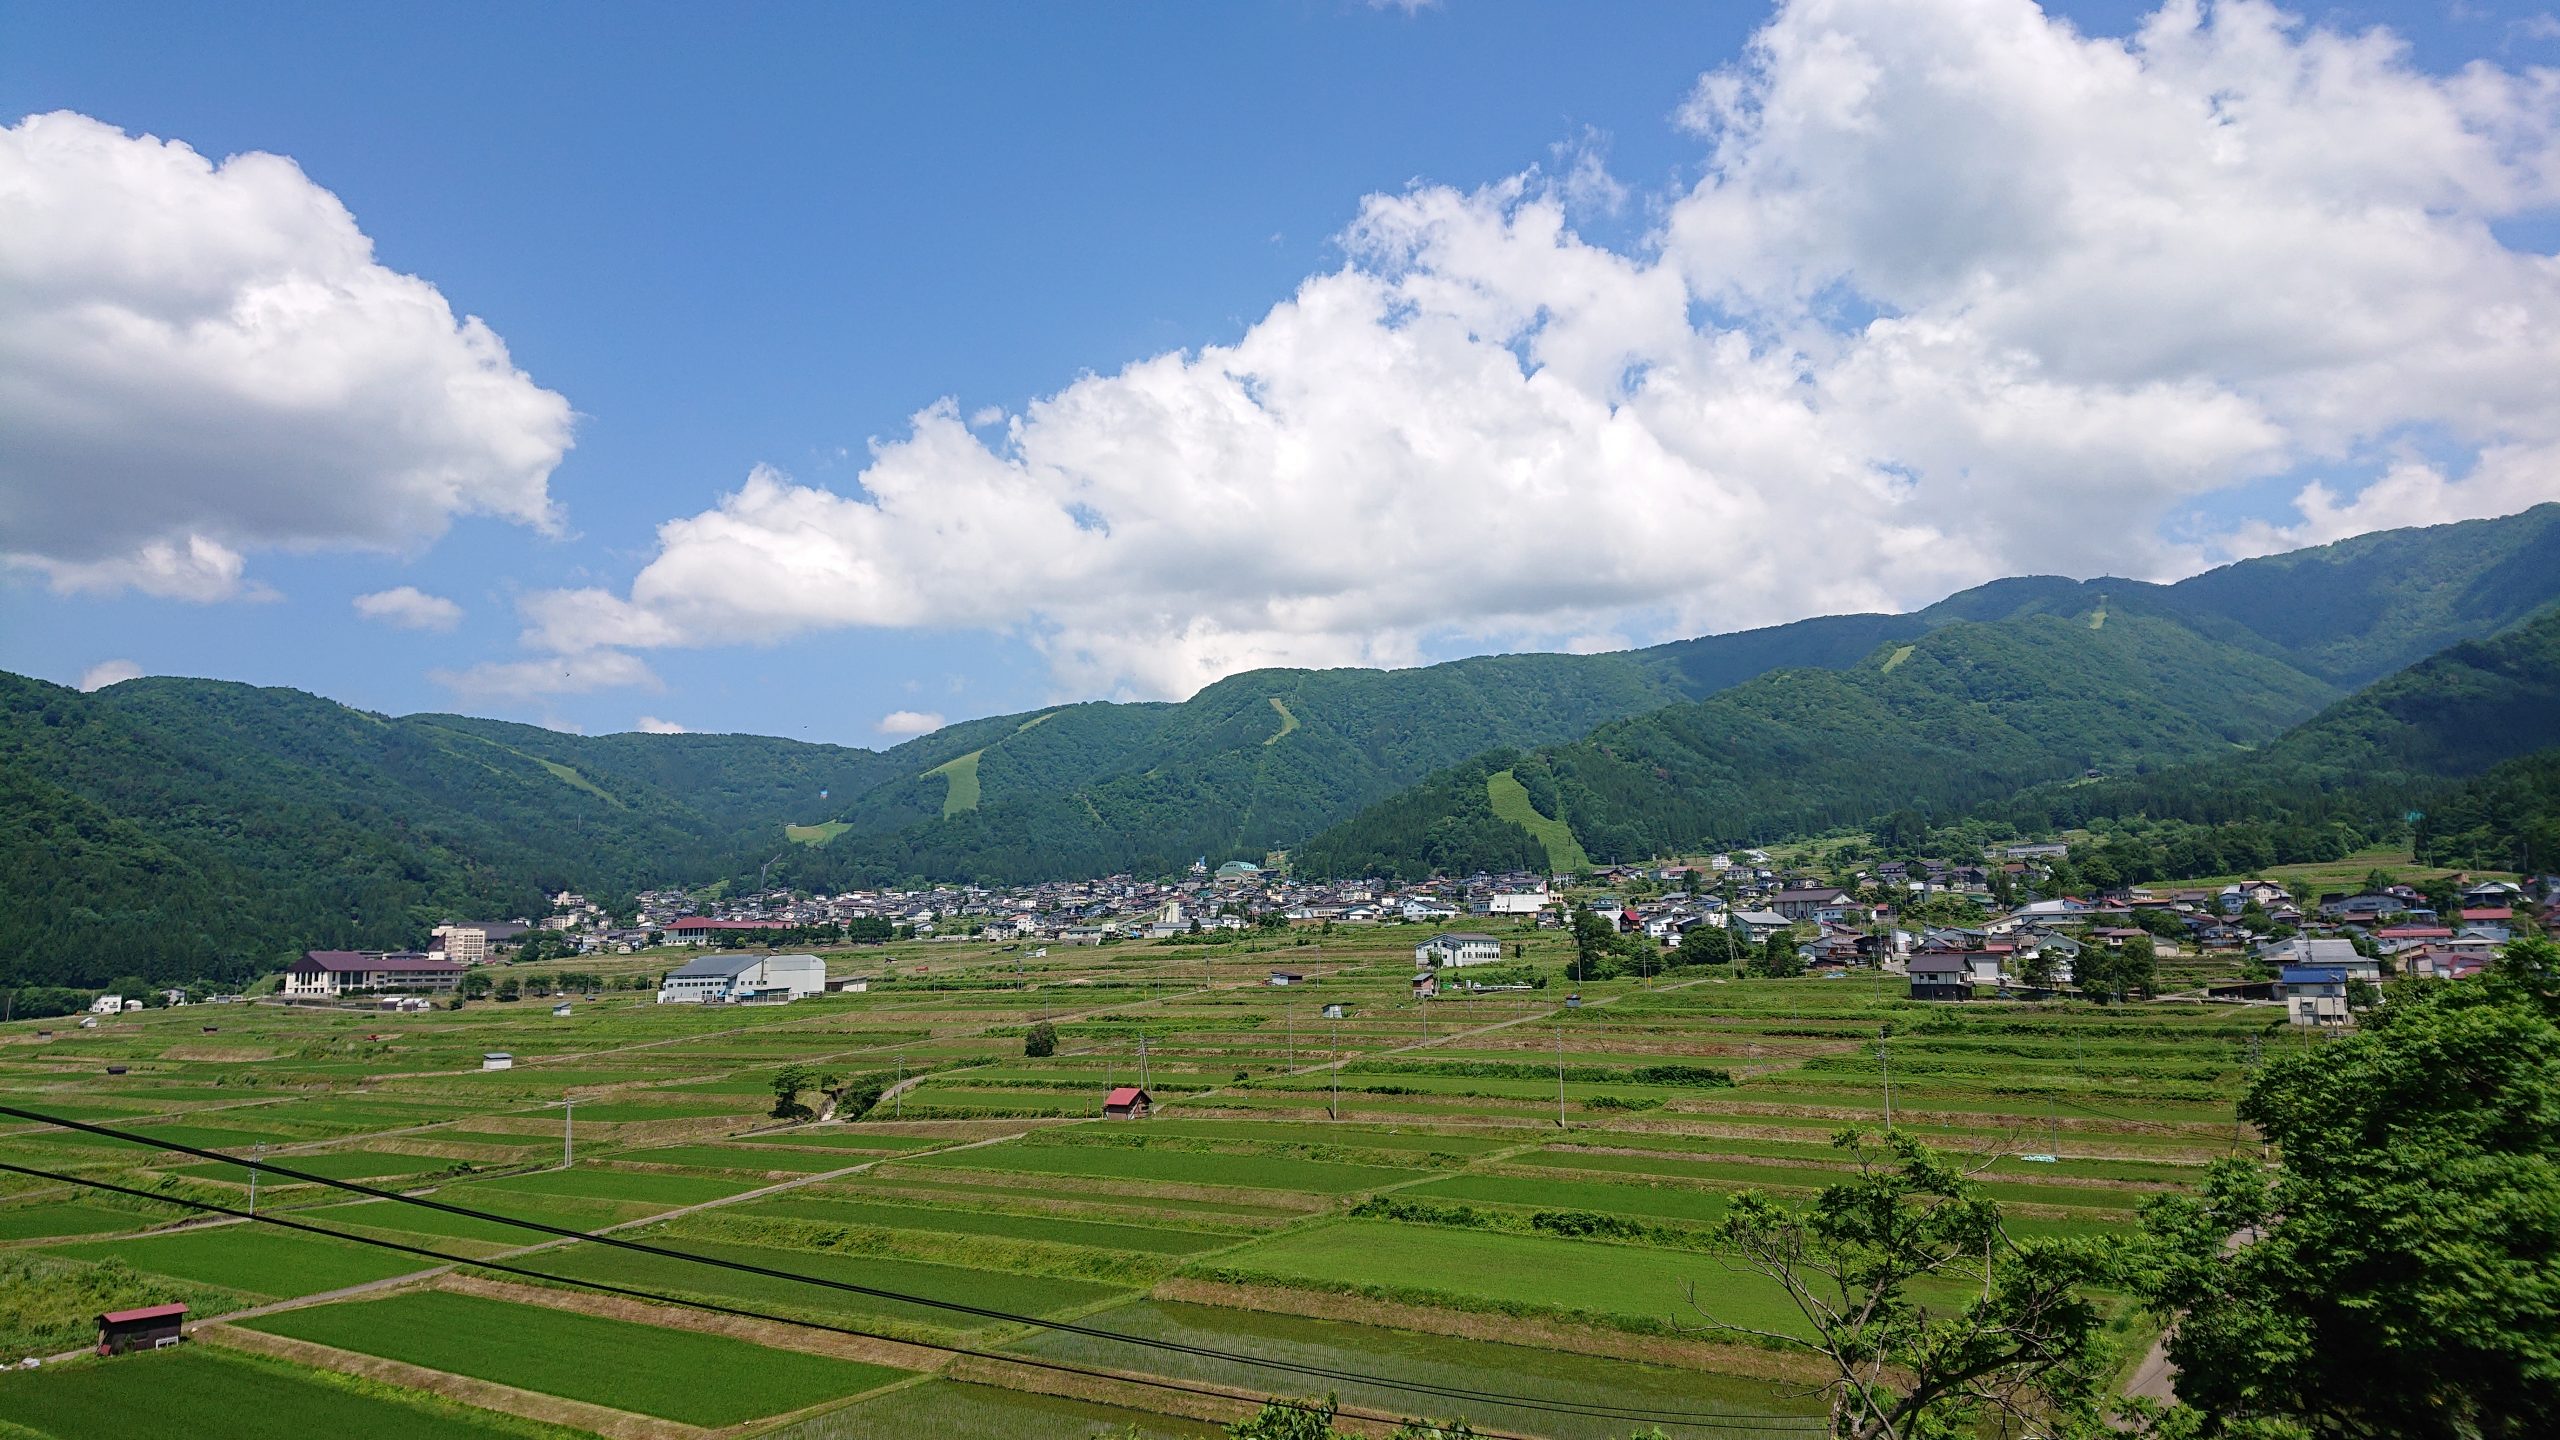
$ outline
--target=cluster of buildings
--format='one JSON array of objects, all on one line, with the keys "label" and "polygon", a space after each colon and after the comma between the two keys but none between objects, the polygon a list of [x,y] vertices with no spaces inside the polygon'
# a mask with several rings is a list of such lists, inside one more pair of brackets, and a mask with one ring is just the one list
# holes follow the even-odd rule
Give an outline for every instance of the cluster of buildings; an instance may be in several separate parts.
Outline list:
[{"label": "cluster of buildings", "polygon": [[[1716,891],[1689,890],[1690,866],[1621,867],[1598,877],[1609,883],[1648,881],[1677,888],[1639,902],[1602,894],[1584,903],[1671,948],[1697,925],[1717,926],[1754,947],[1789,935],[1798,957],[1814,972],[1863,966],[1903,972],[1914,999],[1966,1000],[1986,991],[2031,997],[2074,985],[2077,962],[2088,949],[2149,937],[2166,950],[2250,955],[2271,978],[2210,986],[2217,998],[2282,1002],[2295,1024],[2348,1024],[2354,987],[2398,975],[2454,978],[2479,973],[2503,943],[2526,933],[2560,934],[2560,876],[2523,884],[2491,880],[2469,884],[2441,911],[2409,885],[2321,897],[2307,907],[2281,885],[2254,880],[2207,887],[2131,887],[2107,893],[1995,903],[1995,893],[2032,893],[2068,848],[2058,843],[2008,845],[1981,862],[1888,861],[1854,874],[1855,888],[1771,872],[1763,857],[1720,857],[1707,870]],[[1942,896],[1966,902],[1985,918],[1964,926],[1909,924],[1903,918]],[[1454,937],[1436,936],[1417,950],[1417,963],[1438,967],[1452,962],[1433,948]]]},{"label": "cluster of buildings", "polygon": [[1393,888],[1374,880],[1302,882],[1249,861],[1231,861],[1212,869],[1203,859],[1178,881],[1148,881],[1127,876],[1004,887],[945,885],[919,889],[859,890],[834,895],[750,894],[713,902],[679,891],[654,891],[639,896],[638,933],[678,944],[753,943],[769,933],[879,921],[912,936],[959,936],[1068,945],[1245,929],[1266,915],[1294,924],[1434,923],[1469,916],[1535,917],[1560,905],[1544,874],[1485,874]]},{"label": "cluster of buildings", "polygon": [[2560,935],[2560,877],[2543,877],[2526,885],[2491,880],[2466,886],[2442,910],[2409,886],[2324,896],[2317,902],[2315,923],[2330,932],[2321,936],[2298,936],[2260,951],[2260,959],[2278,967],[2274,990],[2294,1024],[2327,1027],[2351,1025],[2357,994],[2389,977],[2466,978],[2488,967],[2500,946],[2525,935]]}]

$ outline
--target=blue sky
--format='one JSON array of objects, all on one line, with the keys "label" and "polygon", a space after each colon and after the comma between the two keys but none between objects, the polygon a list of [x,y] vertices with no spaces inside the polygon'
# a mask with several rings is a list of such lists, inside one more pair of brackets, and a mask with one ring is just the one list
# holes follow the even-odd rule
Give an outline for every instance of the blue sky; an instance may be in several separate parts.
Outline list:
[{"label": "blue sky", "polygon": [[[1292,338],[1265,318],[1315,276],[1457,280],[1511,320],[1460,310],[1468,331],[1561,376],[1617,314],[1565,274],[1590,261],[1634,296],[1665,257],[1758,249],[1759,267],[1693,285],[1732,285],[1739,333],[1844,386],[1822,413],[1912,417],[1928,408],[1830,351],[1858,329],[1778,306],[1768,257],[1808,246],[1698,210],[1701,240],[1682,250],[1680,200],[1710,172],[1710,132],[1678,122],[1703,74],[1754,65],[1744,45],[1773,15],[1756,5],[1447,3],[1418,10],[1314,0],[1213,6],[0,5],[0,123],[62,109],[220,159],[257,150],[287,157],[351,214],[384,270],[419,277],[502,338],[514,367],[575,410],[574,445],[541,480],[558,525],[468,506],[385,542],[227,524],[246,577],[219,599],[64,579],[47,552],[0,577],[0,666],[70,684],[101,663],[305,688],[380,711],[460,708],[603,731],[656,720],[876,746],[893,711],[956,719],[1082,696],[1174,694],[1245,662],[1403,662],[1521,644],[1609,646],[1865,603],[1905,604],[2053,553],[2063,568],[2164,572],[2379,524],[2494,512],[2560,492],[2547,478],[2480,475],[2482,457],[2551,443],[2527,422],[2418,407],[2363,429],[2336,419],[2364,381],[2211,372],[2232,403],[2112,422],[2196,437],[2091,499],[2057,493],[2070,453],[1992,454],[2014,428],[1858,420],[1852,438],[1753,470],[1758,441],[1717,426],[1706,467],[1739,496],[1662,527],[1681,548],[1646,564],[1480,543],[1464,477],[1363,463],[1358,424],[1327,430],[1320,373],[1358,367],[1302,344],[1245,388],[1302,394],[1281,435],[1234,463],[1339,487],[1269,532],[1305,566],[1239,569],[1211,542],[1189,566],[1162,535],[1220,514],[1215,496],[1150,512],[1142,473],[1042,491],[1108,547],[1068,565],[1038,530],[983,533],[918,510],[891,526],[858,514],[832,542],[858,565],[920,546],[819,615],[757,598],[759,549],[660,553],[660,524],[715,512],[762,465],[811,505],[872,496],[872,442],[908,442],[911,417],[949,396],[960,425],[990,406],[1006,415],[1155,355]],[[2391,26],[2409,43],[2402,78],[2560,63],[2560,30],[2535,3],[2314,8],[2313,27]],[[1749,518],[1799,474],[1919,475],[1917,509],[1802,554],[1773,552]],[[1326,567],[1331,512],[1344,532],[1407,531],[1417,542],[1359,557],[1380,570],[1491,569],[1502,583],[1442,604]],[[2550,196],[2471,180],[2446,209],[2520,256],[2551,251]],[[1921,316],[1946,303],[1889,251],[1843,240],[1842,286],[1860,312]],[[2117,557],[2028,525],[1986,540],[1948,512],[2063,513],[2093,504],[2149,538]],[[2521,175],[2549,145],[2549,98],[2523,94],[2472,126]],[[1594,499],[1621,535],[1692,503],[1680,470],[1662,461],[1650,486]],[[352,598],[405,585],[460,608],[450,628],[407,628],[359,615]],[[1047,472],[1091,451],[1077,436],[1003,442],[1001,420],[973,427],[994,460]],[[2344,512],[2373,479],[2420,466],[2404,501],[2324,516],[2299,498],[2316,481]],[[1575,440],[1487,425],[1477,475]],[[2107,404],[2196,379],[2103,358]],[[1369,196],[1412,198],[1384,245],[1342,247]],[[1687,369],[1670,350],[1632,348],[1611,385],[1633,414],[1641,376]],[[551,656],[616,657],[618,684],[541,683]],[[2059,6],[2087,37],[2123,35],[2150,7]],[[1574,240],[1530,246],[1528,280],[1505,258],[1546,207]],[[609,621],[544,627],[550,594],[611,606]],[[78,453],[0,484],[76,491]],[[1538,500],[1494,491],[1482,508],[1539,529]],[[1809,583],[1830,553],[1883,588]],[[2503,372],[2521,414],[2537,385],[2528,353]],[[1118,409],[1093,432],[1134,444],[1146,422]],[[2214,539],[2254,520],[2268,538],[2229,552]],[[1430,312],[1436,291],[1400,290],[1390,309]],[[2182,463],[2219,478],[2199,488],[2157,478]],[[2429,183],[2389,174],[2370,183],[2403,198]],[[2449,360],[2444,391],[2480,386]]]}]

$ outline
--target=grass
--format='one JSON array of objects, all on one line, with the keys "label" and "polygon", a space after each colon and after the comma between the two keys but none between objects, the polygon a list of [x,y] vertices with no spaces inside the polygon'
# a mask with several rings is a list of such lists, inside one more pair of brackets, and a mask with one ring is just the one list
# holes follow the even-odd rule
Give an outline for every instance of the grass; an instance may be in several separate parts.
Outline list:
[{"label": "grass", "polygon": [[829,821],[814,825],[785,825],[784,832],[787,840],[794,843],[814,845],[823,845],[852,827],[849,823],[841,821]]},{"label": "grass", "polygon": [[1506,769],[1487,777],[1487,796],[1496,817],[1520,825],[1538,839],[1546,851],[1550,873],[1569,873],[1589,867],[1589,857],[1566,822],[1547,817],[1536,809],[1523,785],[1512,771]]},{"label": "grass", "polygon": [[1300,727],[1300,723],[1281,698],[1274,696],[1267,699],[1280,718],[1281,728],[1262,742],[1266,746],[1273,745]]},{"label": "grass", "polygon": [[1585,1210],[1646,1220],[1664,1220],[1705,1224],[1721,1219],[1730,1196],[1726,1192],[1670,1186],[1651,1186],[1537,1177],[1463,1174],[1407,1188],[1398,1195],[1420,1200],[1552,1209]]},{"label": "grass", "polygon": [[0,1384],[0,1420],[58,1440],[128,1440],[137,1436],[185,1436],[192,1440],[305,1440],[314,1435],[361,1435],[366,1440],[525,1440],[529,1437],[570,1437],[574,1432],[477,1411],[434,1397],[200,1345],[160,1352],[52,1367]]},{"label": "grass", "polygon": [[700,1426],[723,1426],[784,1412],[888,1384],[906,1372],[845,1360],[760,1346],[743,1340],[460,1294],[426,1290],[387,1298],[288,1311],[245,1322],[247,1328],[529,1390]]},{"label": "grass", "polygon": [[1300,1160],[1284,1157],[1094,1145],[1056,1145],[1016,1144],[921,1157],[905,1164],[1176,1184],[1301,1191],[1314,1194],[1345,1194],[1416,1178],[1422,1171]]},{"label": "grass", "polygon": [[1224,1433],[1218,1427],[1076,1399],[1017,1391],[958,1381],[935,1379],[850,1405],[770,1433],[766,1440],[904,1440],[923,1435],[963,1435],[986,1440],[1116,1440],[1131,1432],[1145,1440],[1213,1440]]},{"label": "grass", "polygon": [[1415,1130],[1385,1130],[1345,1124],[1163,1119],[1150,1119],[1146,1128],[1149,1136],[1329,1146],[1470,1156],[1507,1148],[1523,1139],[1444,1134]]},{"label": "grass", "polygon": [[[441,1158],[377,1152],[349,1151],[273,1156],[272,1165],[334,1179],[371,1180],[382,1177],[415,1175],[450,1168],[455,1162]],[[174,1173],[246,1186],[249,1179],[249,1167],[227,1163],[205,1163],[177,1168]],[[266,1169],[262,1184],[297,1184]]]},{"label": "grass", "polygon": [[945,777],[948,786],[942,809],[943,817],[948,817],[978,808],[980,797],[979,763],[984,750],[970,752],[925,772],[927,776],[938,775]]},{"label": "grass", "polygon": [[[427,1243],[430,1248],[444,1248],[437,1242],[457,1240],[501,1248],[539,1243],[551,1237],[544,1232],[392,1202],[361,1202],[296,1211],[296,1218],[332,1228],[373,1231]],[[519,1217],[575,1229],[591,1229],[619,1218],[564,1214],[519,1213]]]},{"label": "grass", "polygon": [[617,1153],[613,1158],[619,1162],[690,1167],[756,1173],[784,1171],[803,1172],[823,1172],[861,1163],[861,1159],[838,1154],[801,1152],[768,1145],[748,1148],[709,1145],[690,1145]]},{"label": "grass", "polygon": [[226,1225],[162,1235],[50,1247],[47,1253],[80,1260],[121,1259],[138,1271],[274,1298],[292,1298],[380,1280],[425,1268],[427,1262],[364,1247],[242,1225]]},{"label": "grass", "polygon": [[[1493,1341],[1388,1329],[1373,1325],[1142,1299],[1087,1319],[1097,1328],[1202,1348],[1257,1355],[1379,1378],[1388,1383],[1342,1382],[1342,1400],[1389,1413],[1444,1415],[1459,1407],[1474,1425],[1565,1440],[1625,1440],[1631,1424],[1524,1407],[1471,1404],[1403,1389],[1396,1380],[1510,1393],[1534,1400],[1641,1407],[1695,1413],[1820,1415],[1819,1408],[1788,1387],[1713,1373]],[[1156,1373],[1267,1392],[1297,1383],[1267,1370],[1177,1352],[1148,1354],[1144,1367]],[[1118,1367],[1132,1362],[1129,1346],[1052,1332],[1013,1347],[1045,1357]],[[1672,1428],[1679,1435],[1711,1435],[1717,1428]]]},{"label": "grass", "polygon": [[828,1126],[739,1137],[729,1143],[755,1146],[810,1147],[891,1152],[928,1148],[950,1142],[937,1137],[887,1134],[848,1126]]},{"label": "grass", "polygon": [[1880,673],[1889,673],[1908,660],[1916,650],[1915,645],[1904,645],[1897,648],[1882,664]]},{"label": "grass", "polygon": [[1681,1281],[1696,1280],[1701,1300],[1725,1320],[1789,1334],[1803,1324],[1775,1284],[1728,1272],[1709,1258],[1674,1256],[1639,1247],[1481,1231],[1408,1226],[1388,1222],[1346,1221],[1339,1224],[1292,1231],[1218,1260],[1217,1272],[1386,1295],[1455,1301],[1463,1307],[1515,1312],[1569,1311],[1639,1329],[1662,1330],[1684,1314]]},{"label": "grass", "polygon": [[1234,1243],[1233,1235],[1073,1219],[820,1198],[785,1197],[741,1207],[739,1214],[764,1215],[837,1225],[902,1229],[989,1236],[1155,1254],[1188,1255]]},{"label": "grass", "polygon": [[437,1198],[464,1204],[479,1204],[476,1199],[457,1199],[457,1192],[477,1195],[492,1191],[637,1202],[670,1207],[703,1203],[755,1188],[754,1182],[727,1178],[583,1168],[543,1171],[476,1181],[438,1191]]},{"label": "grass", "polygon": [[[937,1306],[858,1294],[799,1279],[748,1274],[675,1258],[583,1246],[529,1257],[519,1263],[564,1280],[594,1280],[761,1306],[777,1305],[816,1315],[889,1318],[948,1332],[980,1328],[992,1322]],[[1126,1293],[1125,1289],[1083,1281],[1013,1274],[901,1259],[702,1242],[689,1238],[679,1243],[686,1253],[745,1263],[817,1280],[896,1291],[929,1299],[1039,1315],[1081,1306]]]},{"label": "grass", "polygon": [[144,1214],[76,1203],[57,1203],[15,1207],[0,1211],[0,1241],[63,1237],[141,1229],[173,1217]]}]

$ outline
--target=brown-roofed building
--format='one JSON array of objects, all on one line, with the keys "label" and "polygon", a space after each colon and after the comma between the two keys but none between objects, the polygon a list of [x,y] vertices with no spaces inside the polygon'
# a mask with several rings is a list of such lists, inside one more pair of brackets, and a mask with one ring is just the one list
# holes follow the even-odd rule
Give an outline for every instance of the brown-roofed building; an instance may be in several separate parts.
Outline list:
[{"label": "brown-roofed building", "polygon": [[454,988],[466,967],[461,963],[415,952],[313,951],[309,951],[286,972],[282,994],[288,998],[334,998],[351,993],[398,991],[448,991]]},{"label": "brown-roofed building", "polygon": [[1145,1089],[1134,1086],[1123,1086],[1111,1090],[1106,1097],[1104,1113],[1107,1118],[1122,1119],[1145,1118],[1151,1107],[1151,1097]]},{"label": "brown-roofed building", "polygon": [[133,1350],[150,1350],[177,1343],[183,1338],[183,1320],[189,1308],[182,1302],[102,1313],[98,1318],[99,1331],[96,1350],[99,1355],[123,1354]]}]

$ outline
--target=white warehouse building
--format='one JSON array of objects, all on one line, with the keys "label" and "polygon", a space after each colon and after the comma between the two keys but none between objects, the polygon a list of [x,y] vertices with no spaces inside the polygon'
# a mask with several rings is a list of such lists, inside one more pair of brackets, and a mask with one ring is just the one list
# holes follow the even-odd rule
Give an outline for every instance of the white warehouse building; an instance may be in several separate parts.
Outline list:
[{"label": "white warehouse building", "polygon": [[1442,933],[1434,935],[1415,948],[1415,962],[1418,967],[1457,967],[1496,963],[1501,957],[1501,942],[1493,936],[1471,933]]},{"label": "white warehouse building", "polygon": [[728,953],[711,955],[690,962],[664,976],[657,997],[658,1003],[783,1003],[825,990],[825,966],[822,958],[807,954],[773,955]]}]

